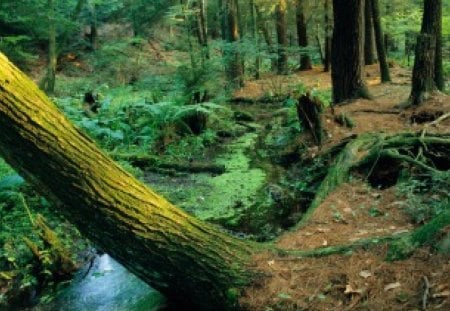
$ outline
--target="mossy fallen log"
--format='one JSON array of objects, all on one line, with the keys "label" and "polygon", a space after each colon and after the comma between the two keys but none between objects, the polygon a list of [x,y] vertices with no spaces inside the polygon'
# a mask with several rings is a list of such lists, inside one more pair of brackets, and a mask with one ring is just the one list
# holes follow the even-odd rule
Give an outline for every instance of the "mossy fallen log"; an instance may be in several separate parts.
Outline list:
[{"label": "mossy fallen log", "polygon": [[161,172],[164,170],[193,173],[202,173],[221,174],[225,173],[226,169],[224,165],[217,164],[213,163],[207,163],[195,161],[171,161],[163,160],[159,157],[151,155],[139,154],[116,153],[110,154],[114,159],[126,161],[137,167],[152,171]]}]

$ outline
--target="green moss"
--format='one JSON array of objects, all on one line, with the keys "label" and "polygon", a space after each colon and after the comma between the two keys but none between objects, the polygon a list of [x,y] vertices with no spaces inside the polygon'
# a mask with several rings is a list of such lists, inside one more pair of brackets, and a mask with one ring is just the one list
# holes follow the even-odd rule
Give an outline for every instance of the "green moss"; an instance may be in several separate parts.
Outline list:
[{"label": "green moss", "polygon": [[230,226],[236,225],[242,212],[250,207],[254,203],[255,197],[258,191],[264,184],[266,178],[266,174],[262,169],[256,168],[252,168],[250,159],[246,153],[255,143],[257,135],[252,132],[241,137],[228,147],[228,152],[218,158],[217,163],[225,165],[227,172],[221,175],[213,177],[205,175],[197,177],[208,185],[209,191],[203,195],[205,204],[200,204],[193,213],[198,217],[203,220],[226,222]]}]

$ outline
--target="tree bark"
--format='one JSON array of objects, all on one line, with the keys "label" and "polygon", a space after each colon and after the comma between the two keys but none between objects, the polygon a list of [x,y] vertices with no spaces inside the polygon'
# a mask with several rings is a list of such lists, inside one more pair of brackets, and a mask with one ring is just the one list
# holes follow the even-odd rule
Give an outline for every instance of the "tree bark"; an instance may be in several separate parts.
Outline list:
[{"label": "tree bark", "polygon": [[371,65],[375,63],[374,47],[373,40],[373,33],[374,31],[372,15],[372,4],[371,0],[365,0],[365,8],[364,12],[365,26],[364,50],[365,64],[366,65]]},{"label": "tree bark", "polygon": [[47,71],[46,76],[43,82],[43,88],[46,92],[50,94],[54,93],[56,80],[57,57],[56,44],[56,32],[55,9],[55,5],[54,0],[48,0],[47,5],[48,3],[48,60]]},{"label": "tree bark", "polygon": [[226,4],[225,8],[226,12],[227,31],[226,34],[227,42],[230,43],[230,46],[225,54],[227,66],[227,70],[229,78],[233,87],[240,87],[244,85],[243,76],[243,68],[241,58],[237,45],[240,39],[239,24],[237,13],[238,5],[237,0],[226,0]]},{"label": "tree bark", "polygon": [[409,100],[409,104],[414,105],[418,105],[428,99],[429,95],[437,89],[435,81],[436,63],[437,38],[439,31],[439,21],[442,3],[441,0],[424,0],[424,9],[421,32],[417,39],[416,54],[413,71],[411,94]]},{"label": "tree bark", "polygon": [[334,22],[334,31],[332,43],[332,69],[333,99],[335,104],[358,98],[370,98],[368,91],[363,80],[363,73],[364,67],[363,58],[363,7],[363,0],[333,0]]},{"label": "tree bark", "polygon": [[[276,53],[276,51],[272,41],[272,37],[266,22],[265,22],[262,14],[258,6],[255,5],[255,9],[258,26],[259,31],[261,32],[268,49],[269,54],[273,57]],[[277,66],[277,61],[274,57],[272,58],[271,59],[271,69],[274,70]]]},{"label": "tree bark", "polygon": [[324,3],[324,9],[325,13],[324,17],[325,29],[325,41],[324,62],[324,71],[326,72],[330,71],[331,60],[331,56],[332,50],[331,52],[332,40],[332,26],[330,22],[330,13],[331,15],[330,8],[330,0],[325,0]]},{"label": "tree bark", "polygon": [[255,64],[254,75],[255,79],[260,79],[261,55],[260,57],[260,54],[261,50],[259,37],[258,32],[258,21],[257,19],[258,17],[256,13],[256,8],[254,0],[250,0],[249,3],[250,16],[251,20],[249,26],[257,51],[256,52],[257,54],[255,58]]},{"label": "tree bark", "polygon": [[391,82],[389,67],[387,61],[386,48],[384,42],[384,37],[381,22],[379,4],[379,0],[365,0],[371,3],[372,14],[373,20],[375,33],[377,53],[380,66],[381,82],[384,83]]},{"label": "tree bark", "polygon": [[286,13],[287,9],[287,4],[286,0],[278,0],[276,8],[276,27],[277,31],[278,51],[278,61],[277,66],[278,74],[284,75],[288,73],[288,59],[287,50],[288,46],[287,27]]},{"label": "tree bark", "polygon": [[437,88],[441,91],[445,91],[445,85],[443,67],[442,43],[442,0],[436,0],[437,12],[436,21],[436,42],[435,63],[435,67],[434,80]]},{"label": "tree bark", "polygon": [[210,58],[209,52],[208,41],[207,25],[206,16],[206,0],[198,0],[198,2],[194,4],[197,10],[197,14],[196,18],[197,24],[196,26],[198,42],[201,48],[202,62],[204,65],[206,59]]},{"label": "tree bark", "polygon": [[[298,44],[300,48],[307,48],[308,46],[307,28],[305,14],[305,0],[297,0],[296,7],[296,24],[297,28]],[[301,51],[300,54],[300,65],[299,69],[303,71],[310,70],[312,69],[311,59],[308,53]]]},{"label": "tree bark", "polygon": [[98,38],[97,19],[96,4],[94,3],[90,3],[89,9],[91,17],[90,23],[90,27],[89,40],[91,50],[95,51],[98,47]]},{"label": "tree bark", "polygon": [[255,248],[252,244],[227,235],[214,226],[199,221],[176,208],[121,168],[94,145],[93,141],[73,126],[38,88],[2,54],[0,55],[0,154],[11,166],[46,195],[67,218],[78,227],[81,233],[120,262],[143,280],[166,295],[170,301],[183,306],[180,310],[234,310],[242,288],[248,284],[253,275],[247,265]]}]

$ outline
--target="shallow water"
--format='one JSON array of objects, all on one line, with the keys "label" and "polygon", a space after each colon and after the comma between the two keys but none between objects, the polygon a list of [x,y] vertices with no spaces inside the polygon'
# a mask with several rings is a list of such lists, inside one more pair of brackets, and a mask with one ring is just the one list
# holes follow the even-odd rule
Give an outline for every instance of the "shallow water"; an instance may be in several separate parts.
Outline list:
[{"label": "shallow water", "polygon": [[52,302],[47,304],[40,304],[30,310],[34,311],[54,311],[58,310],[65,311],[154,311],[160,309],[164,303],[164,299],[160,294],[145,283],[129,272],[107,254],[96,257],[90,268],[86,267],[79,272],[70,284],[65,287],[58,292]]}]

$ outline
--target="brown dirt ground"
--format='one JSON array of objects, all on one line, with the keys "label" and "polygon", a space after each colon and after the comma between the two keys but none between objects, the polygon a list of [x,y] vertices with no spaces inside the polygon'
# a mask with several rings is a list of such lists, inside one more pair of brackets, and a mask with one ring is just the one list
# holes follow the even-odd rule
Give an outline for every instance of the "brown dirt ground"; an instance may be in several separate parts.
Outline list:
[{"label": "brown dirt ground", "polygon": [[408,232],[414,228],[403,211],[404,203],[395,193],[395,189],[391,188],[382,191],[370,188],[367,184],[361,181],[355,181],[341,186],[329,195],[325,201],[320,205],[306,225],[297,231],[284,234],[276,244],[283,249],[314,249],[319,247],[349,244],[361,239],[371,237],[379,237]]},{"label": "brown dirt ground", "polygon": [[[417,250],[410,259],[396,262],[385,262],[387,246],[381,244],[369,250],[359,250],[346,255],[339,254],[320,258],[298,258],[290,256],[283,257],[269,253],[260,254],[254,258],[255,269],[263,272],[264,277],[247,291],[241,302],[252,310],[423,310],[424,276],[430,283],[426,310],[450,310],[450,257],[446,255],[437,255],[424,248]],[[275,244],[284,249],[309,250],[327,246],[350,244],[360,239],[395,235],[411,231],[414,227],[404,211],[405,203],[393,188],[382,190],[373,189],[364,182],[356,180],[339,187],[318,207],[306,225],[283,235]],[[426,128],[427,132],[450,133],[450,118],[434,126],[425,125],[440,115],[450,113],[450,98],[441,94],[436,95],[420,108],[400,110],[394,107],[407,99],[410,91],[410,72],[400,67],[392,68],[393,83],[381,84],[378,78],[378,68],[370,65],[367,69],[367,83],[374,100],[360,100],[327,110],[324,117],[328,139],[322,150],[326,150],[348,136],[370,132],[396,133],[401,132],[421,132]],[[297,73],[286,77],[268,76],[259,81],[248,82],[245,87],[235,93],[236,97],[255,100],[264,96],[270,89],[277,88],[286,90],[300,81],[309,87],[330,89],[330,76],[316,67],[313,71]],[[343,113],[354,121],[355,127],[351,129],[342,127],[334,121],[334,116]],[[318,153],[317,148],[311,147],[311,153]]]},{"label": "brown dirt ground", "polygon": [[269,254],[263,254],[255,258],[256,269],[265,271],[266,276],[260,282],[247,291],[241,302],[252,310],[277,310],[281,311],[296,310],[421,310],[424,291],[424,277],[428,278],[430,285],[430,291],[427,301],[427,310],[450,310],[449,292],[450,288],[450,261],[448,256],[430,254],[427,250],[423,249],[417,251],[410,259],[396,262],[388,262],[384,260],[386,253],[386,246],[382,245],[370,251],[361,250],[348,255],[335,255],[319,258],[274,257]]}]

